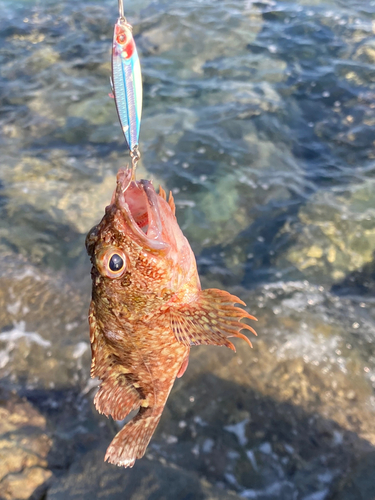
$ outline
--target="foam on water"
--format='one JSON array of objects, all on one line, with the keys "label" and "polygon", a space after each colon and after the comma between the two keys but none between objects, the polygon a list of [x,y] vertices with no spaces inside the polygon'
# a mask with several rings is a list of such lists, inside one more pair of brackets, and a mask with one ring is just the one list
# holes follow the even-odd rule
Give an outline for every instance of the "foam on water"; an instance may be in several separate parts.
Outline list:
[{"label": "foam on water", "polygon": [[18,340],[24,340],[31,343],[34,343],[44,348],[51,347],[51,342],[43,338],[39,333],[35,332],[26,332],[26,325],[24,321],[20,321],[19,323],[16,323],[12,329],[6,332],[0,333],[0,341],[7,343],[7,348],[13,349],[16,345]]},{"label": "foam on water", "polygon": [[249,420],[250,419],[246,419],[236,424],[224,426],[224,429],[236,435],[241,446],[245,446],[247,442],[246,433],[246,425],[248,424]]},{"label": "foam on water", "polygon": [[26,326],[24,321],[19,321],[21,322],[15,324],[11,330],[4,332],[0,334],[0,342],[5,343],[5,348],[0,351],[0,369],[4,368],[11,360],[11,356],[10,354],[17,346],[20,341],[25,341],[30,344],[35,344],[45,349],[51,347],[51,342],[44,339],[39,333],[35,332],[26,332]]}]

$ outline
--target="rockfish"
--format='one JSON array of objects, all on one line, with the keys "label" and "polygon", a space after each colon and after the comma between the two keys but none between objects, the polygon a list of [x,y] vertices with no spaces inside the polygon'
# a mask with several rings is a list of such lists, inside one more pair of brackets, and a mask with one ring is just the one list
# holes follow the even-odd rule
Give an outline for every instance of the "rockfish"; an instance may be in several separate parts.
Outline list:
[{"label": "rockfish", "polygon": [[117,176],[117,186],[103,218],[87,235],[86,247],[92,263],[92,299],[89,313],[90,335],[92,354],[91,376],[100,378],[101,383],[94,400],[97,411],[116,420],[123,420],[131,411],[139,409],[138,414],[117,433],[106,452],[105,460],[118,466],[132,467],[136,459],[142,457],[158,423],[176,377],[181,377],[187,368],[191,345],[210,344],[228,347],[235,351],[234,345],[229,341],[229,337],[241,337],[251,346],[251,341],[239,331],[243,328],[255,333],[252,327],[239,321],[243,318],[256,319],[242,308],[234,307],[235,303],[246,305],[238,298],[225,291],[201,288],[194,255],[176,220],[174,199],[171,193],[168,200],[162,188],[156,193],[151,182],[146,180],[132,181],[132,170],[120,170]]}]

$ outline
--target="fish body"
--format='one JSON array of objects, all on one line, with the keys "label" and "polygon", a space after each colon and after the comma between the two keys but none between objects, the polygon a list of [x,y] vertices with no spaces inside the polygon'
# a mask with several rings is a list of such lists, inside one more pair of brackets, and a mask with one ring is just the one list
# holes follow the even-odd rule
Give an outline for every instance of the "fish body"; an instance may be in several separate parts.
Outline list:
[{"label": "fish body", "polygon": [[101,222],[90,231],[86,239],[86,247],[92,263],[92,298],[89,317],[92,358],[91,376],[102,380],[94,401],[97,411],[121,421],[132,411],[139,409],[138,414],[119,431],[109,446],[105,458],[108,462],[126,467],[132,467],[136,459],[142,457],[158,423],[175,378],[182,376],[187,367],[191,345],[207,344],[222,345],[235,350],[228,337],[240,337],[251,343],[239,330],[245,328],[255,333],[251,326],[240,322],[241,318],[255,319],[242,308],[234,307],[235,303],[244,304],[240,299],[224,291],[213,289],[201,290],[194,254],[177,223],[173,198],[170,193],[169,201],[161,187],[158,195],[149,181],[133,181],[131,169],[118,172],[116,190]]},{"label": "fish body", "polygon": [[132,152],[137,145],[138,145],[142,110],[142,80],[140,63],[134,39],[132,33],[132,28],[124,19],[120,17],[115,25],[114,32],[112,54],[112,89],[121,126],[129,148]]}]

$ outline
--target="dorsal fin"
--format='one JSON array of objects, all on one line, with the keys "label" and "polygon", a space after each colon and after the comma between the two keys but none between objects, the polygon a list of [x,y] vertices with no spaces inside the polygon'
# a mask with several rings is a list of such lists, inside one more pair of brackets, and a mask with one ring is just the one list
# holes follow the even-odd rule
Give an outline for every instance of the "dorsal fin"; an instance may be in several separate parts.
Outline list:
[{"label": "dorsal fin", "polygon": [[171,191],[170,191],[169,195],[169,199],[168,202],[174,215],[175,215],[175,211],[176,211],[175,205],[174,198]]},{"label": "dorsal fin", "polygon": [[232,305],[236,303],[246,305],[239,298],[225,291],[214,289],[208,289],[200,292],[195,301],[175,307],[171,307],[170,314],[171,326],[177,340],[186,345],[190,345],[211,344],[221,346],[225,346],[235,351],[235,346],[227,339],[230,337],[236,337],[244,339],[252,348],[251,342],[244,334],[240,333],[240,329],[247,329],[256,335],[255,330],[247,324],[239,321],[240,319],[245,318],[257,320],[243,309]]},{"label": "dorsal fin", "polygon": [[161,196],[166,202],[166,193],[164,189],[163,189],[161,185],[159,187],[159,196]]}]

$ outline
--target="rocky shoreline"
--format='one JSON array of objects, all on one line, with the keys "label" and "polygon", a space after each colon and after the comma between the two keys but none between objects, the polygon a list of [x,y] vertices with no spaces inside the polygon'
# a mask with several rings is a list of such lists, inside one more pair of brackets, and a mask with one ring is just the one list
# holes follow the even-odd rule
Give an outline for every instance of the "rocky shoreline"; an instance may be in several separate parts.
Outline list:
[{"label": "rocky shoreline", "polygon": [[[236,341],[237,353],[221,348],[202,346],[193,349],[189,367],[183,378],[176,382],[159,426],[144,459],[137,462],[133,470],[121,470],[103,463],[105,448],[116,431],[115,423],[98,414],[92,404],[97,382],[89,380],[90,353],[86,347],[88,333],[84,305],[88,298],[88,281],[79,284],[54,273],[53,280],[20,259],[14,267],[20,277],[20,266],[24,267],[24,278],[13,281],[11,265],[1,278],[1,290],[7,284],[13,292],[3,297],[0,340],[1,370],[0,426],[1,444],[0,497],[5,500],[59,500],[65,498],[121,498],[126,489],[129,499],[175,498],[184,494],[186,498],[217,499],[229,498],[350,500],[365,495],[373,478],[367,472],[373,462],[375,442],[374,398],[370,379],[374,369],[363,356],[373,347],[369,336],[367,346],[356,335],[356,325],[350,321],[361,312],[371,334],[373,323],[371,312],[351,299],[342,298],[306,282],[275,283],[250,291],[236,288],[231,291],[242,296],[259,319],[257,327],[260,334],[251,350],[244,342]],[[51,347],[50,332],[57,333],[58,323],[66,328]],[[37,311],[42,298],[44,310],[50,310],[39,324]],[[16,311],[13,300],[16,293],[27,307]],[[48,283],[48,291],[35,300],[35,286],[43,290],[43,283]],[[13,320],[13,326],[25,322],[23,333],[16,336],[17,328],[8,326]],[[213,283],[204,280],[205,287],[218,285]],[[31,303],[35,314],[30,313]]]},{"label": "rocky shoreline", "polygon": [[373,500],[375,488],[375,377],[374,78],[374,2],[323,0],[216,2],[190,0],[129,2],[129,12],[142,61],[145,102],[141,136],[143,158],[137,173],[174,192],[179,223],[195,251],[203,286],[224,288],[246,300],[249,312],[259,318],[253,351],[238,338],[236,355],[225,348],[194,347],[187,372],[176,383],[148,452],[130,471],[103,464],[104,450],[117,430],[116,423],[98,414],[92,403],[98,382],[90,380],[90,351],[87,317],[90,294],[89,264],[84,248],[85,233],[100,219],[114,187],[116,171],[127,162],[109,85],[113,0],[99,2],[3,2],[0,23],[0,124],[2,155],[0,174],[0,500],[145,499]]}]

